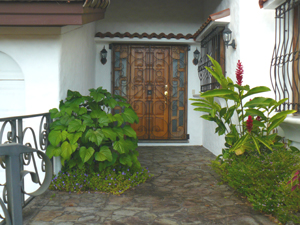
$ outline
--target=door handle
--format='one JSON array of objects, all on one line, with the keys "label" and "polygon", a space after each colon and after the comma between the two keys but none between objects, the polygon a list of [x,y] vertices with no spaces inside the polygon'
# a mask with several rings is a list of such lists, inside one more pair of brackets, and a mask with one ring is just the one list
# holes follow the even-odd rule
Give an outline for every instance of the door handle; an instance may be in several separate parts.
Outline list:
[{"label": "door handle", "polygon": [[165,98],[165,104],[167,104],[168,91],[166,91],[164,92]]},{"label": "door handle", "polygon": [[168,85],[165,85],[165,90],[164,94],[166,99],[165,100],[165,104],[167,104],[168,90]]}]

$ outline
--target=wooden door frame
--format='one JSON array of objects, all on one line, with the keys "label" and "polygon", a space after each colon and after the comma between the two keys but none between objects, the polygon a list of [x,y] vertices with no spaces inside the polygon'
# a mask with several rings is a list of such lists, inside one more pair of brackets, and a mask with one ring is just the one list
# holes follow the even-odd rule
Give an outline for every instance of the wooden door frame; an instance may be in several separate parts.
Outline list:
[{"label": "wooden door frame", "polygon": [[[184,61],[183,63],[184,67],[182,68],[183,72],[183,90],[184,88],[183,97],[183,106],[181,106],[183,116],[181,121],[179,109],[177,111],[177,125],[177,129],[180,128],[179,124],[183,123],[182,129],[183,133],[180,138],[176,137],[172,137],[172,99],[173,98],[169,97],[168,112],[168,135],[167,139],[143,139],[141,140],[154,141],[162,141],[164,142],[180,140],[185,141],[188,139],[187,130],[187,120],[188,112],[187,108],[188,98],[188,49],[189,51],[188,45],[178,44],[179,45],[173,44],[150,44],[128,43],[130,44],[124,43],[113,43],[111,46],[112,51],[111,76],[111,81],[112,93],[115,94],[115,91],[121,89],[120,86],[116,89],[116,85],[115,69],[116,61],[115,46],[127,46],[127,54],[130,54],[131,54],[131,47],[140,47],[151,48],[151,46],[158,47],[166,47],[170,49],[169,61],[169,75],[168,73],[169,84],[171,85],[175,77],[173,73],[174,64],[174,58],[172,57],[173,51],[172,53],[173,47],[183,51],[177,54],[184,53]],[[178,107],[180,104],[179,94],[180,86],[180,74],[175,78],[178,78],[178,85],[177,89],[178,99]],[[130,68],[129,61],[127,60],[126,71],[127,75]],[[182,58],[179,58],[177,63],[178,65],[176,72],[179,72],[179,66],[181,62]],[[169,96],[171,96],[171,90],[169,90]],[[128,55],[127,58],[130,56]]]}]

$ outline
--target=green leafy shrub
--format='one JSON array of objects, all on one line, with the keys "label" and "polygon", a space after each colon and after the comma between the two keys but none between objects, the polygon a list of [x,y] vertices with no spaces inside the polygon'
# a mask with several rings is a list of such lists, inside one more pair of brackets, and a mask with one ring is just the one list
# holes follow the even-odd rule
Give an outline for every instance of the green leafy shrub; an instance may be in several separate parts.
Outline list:
[{"label": "green leafy shrub", "polygon": [[[213,65],[212,68],[205,67],[217,81],[222,88],[207,91],[201,94],[199,99],[190,99],[196,102],[191,104],[197,107],[194,110],[206,113],[200,117],[206,120],[216,122],[217,127],[215,131],[219,135],[225,134],[225,147],[222,152],[222,158],[228,158],[233,154],[241,155],[248,150],[256,149],[260,153],[263,151],[271,151],[277,148],[281,148],[284,146],[277,134],[272,131],[281,124],[288,114],[295,113],[295,110],[290,110],[284,111],[274,114],[276,108],[288,99],[283,99],[278,102],[271,98],[261,97],[256,97],[247,101],[245,100],[252,95],[270,91],[268,87],[261,86],[250,89],[249,85],[242,86],[243,70],[241,63],[239,61],[236,74],[237,82],[235,85],[229,77],[224,78],[220,64],[208,55]],[[223,107],[215,101],[215,96],[224,100],[227,106]],[[237,122],[233,122],[236,117]]]},{"label": "green leafy shrub", "polygon": [[[51,118],[55,120],[50,126],[50,132],[48,137],[50,144],[47,149],[46,154],[51,158],[54,156],[60,156],[64,171],[69,171],[75,167],[81,169],[89,169],[90,172],[103,170],[107,167],[114,165],[122,165],[134,168],[139,169],[141,166],[138,160],[137,143],[137,139],[136,132],[131,128],[130,124],[138,121],[137,115],[125,99],[120,96],[113,96],[106,90],[101,87],[97,89],[90,89],[90,96],[82,96],[79,92],[68,90],[66,101],[60,101],[59,109],[55,108],[50,110]],[[114,114],[111,113],[114,109]]]},{"label": "green leafy shrub", "polygon": [[153,176],[147,168],[141,168],[133,170],[127,166],[123,166],[112,166],[108,167],[103,171],[98,173],[94,172],[90,173],[84,168],[80,169],[78,168],[68,172],[61,172],[56,176],[53,179],[50,185],[50,189],[55,190],[70,192],[88,192],[92,191],[109,193],[119,195],[123,193],[127,190],[135,187],[144,182],[148,179]]},{"label": "green leafy shrub", "polygon": [[231,159],[224,160],[222,159],[217,159],[212,162],[212,167],[222,176],[222,180],[238,191],[238,192],[247,197],[248,201],[252,204],[253,208],[262,212],[274,215],[277,219],[283,223],[291,221],[299,225],[300,221],[300,217],[296,214],[300,211],[300,191],[291,192],[291,187],[286,183],[290,179],[290,175],[300,166],[300,155],[299,151],[286,150],[285,148],[281,148],[272,151],[271,153],[263,152],[260,155],[255,152],[248,152],[242,155],[232,155]]},{"label": "green leafy shrub", "polygon": [[[242,86],[243,70],[241,63],[239,61],[236,73],[237,81],[235,85],[232,80],[223,76],[221,67],[214,59],[210,58],[213,64],[212,68],[206,68],[220,84],[221,89],[210,90],[200,95],[201,99],[191,99],[195,101],[192,105],[196,106],[195,110],[206,113],[200,117],[207,120],[215,122],[217,126],[215,132],[221,135],[225,135],[225,147],[222,151],[222,153],[216,160],[212,161],[212,167],[222,176],[222,180],[234,188],[240,193],[246,196],[248,200],[252,205],[254,209],[274,215],[282,222],[292,221],[298,224],[300,223],[300,218],[297,214],[300,210],[300,193],[299,188],[295,191],[296,187],[300,187],[299,169],[300,163],[300,153],[298,149],[285,143],[282,138],[275,133],[274,129],[282,123],[288,114],[296,112],[297,111],[291,110],[275,113],[276,108],[287,100],[275,101],[274,99],[262,97],[256,97],[247,101],[245,100],[255,94],[270,91],[268,87],[255,87],[251,89],[248,85]],[[214,100],[215,96],[225,100],[225,107],[223,107]]]}]

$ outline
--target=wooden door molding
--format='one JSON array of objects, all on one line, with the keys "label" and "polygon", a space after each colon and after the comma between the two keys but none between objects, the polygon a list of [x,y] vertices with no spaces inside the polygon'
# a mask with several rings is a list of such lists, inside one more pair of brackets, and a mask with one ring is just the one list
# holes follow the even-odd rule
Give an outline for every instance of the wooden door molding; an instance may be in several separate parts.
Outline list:
[{"label": "wooden door molding", "polygon": [[187,131],[187,112],[186,108],[187,100],[187,46],[127,45],[113,45],[113,80],[112,78],[113,93],[118,94],[126,98],[136,112],[140,120],[139,124],[135,124],[132,126],[137,133],[138,138],[142,140],[165,140],[172,139],[185,140]]}]

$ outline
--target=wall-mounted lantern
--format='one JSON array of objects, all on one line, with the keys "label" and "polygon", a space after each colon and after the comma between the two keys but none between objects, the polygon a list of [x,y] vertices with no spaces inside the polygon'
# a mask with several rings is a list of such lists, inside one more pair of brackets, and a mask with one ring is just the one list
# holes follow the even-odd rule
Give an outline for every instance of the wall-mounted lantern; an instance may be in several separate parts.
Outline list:
[{"label": "wall-mounted lantern", "polygon": [[106,64],[107,60],[107,50],[105,48],[105,46],[104,46],[100,53],[100,60],[103,65]]},{"label": "wall-mounted lantern", "polygon": [[228,46],[230,46],[235,49],[236,49],[236,44],[234,38],[230,44],[229,45],[229,41],[230,41],[232,37],[231,38],[232,31],[227,27],[226,27],[223,32],[223,39],[226,47],[228,48]]},{"label": "wall-mounted lantern", "polygon": [[199,61],[200,53],[197,48],[196,49],[193,53],[194,55],[193,64],[196,65],[197,65]]}]

